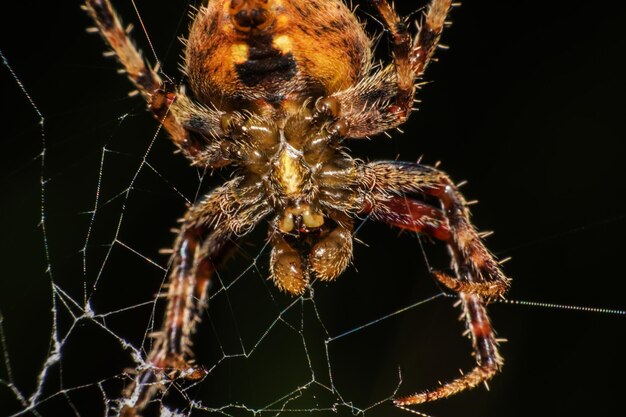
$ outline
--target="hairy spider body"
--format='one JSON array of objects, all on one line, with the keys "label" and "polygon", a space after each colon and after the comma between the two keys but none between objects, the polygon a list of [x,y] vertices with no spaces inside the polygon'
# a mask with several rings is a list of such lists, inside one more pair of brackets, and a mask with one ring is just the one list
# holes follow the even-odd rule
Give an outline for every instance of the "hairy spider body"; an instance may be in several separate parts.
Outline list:
[{"label": "hairy spider body", "polygon": [[[124,67],[128,75],[175,143],[192,164],[211,169],[234,165],[237,175],[188,209],[174,245],[167,296],[168,302],[164,323],[149,354],[149,368],[140,369],[122,408],[123,415],[138,415],[153,398],[166,375],[196,378],[204,373],[192,365],[191,336],[196,329],[213,272],[230,251],[235,241],[265,219],[269,220],[270,277],[280,289],[296,296],[304,293],[312,277],[332,281],[349,265],[352,255],[353,217],[363,214],[401,229],[427,234],[447,244],[451,257],[452,273],[433,271],[436,278],[459,296],[477,364],[473,370],[433,390],[394,400],[400,406],[435,400],[475,386],[491,378],[503,364],[484,304],[492,298],[502,296],[510,283],[472,225],[465,200],[445,173],[423,165],[399,162],[363,162],[349,156],[343,141],[375,135],[402,124],[410,114],[417,83],[435,50],[451,5],[450,0],[432,0],[415,36],[386,0],[372,0],[391,36],[393,63],[378,69],[372,65],[371,41],[352,12],[339,0],[214,0],[197,11],[186,42],[184,70],[193,98],[182,87],[163,81],[157,72],[144,63],[108,0],[87,0],[84,6]],[[419,200],[421,194],[440,201],[440,208]]]},{"label": "hairy spider body", "polygon": [[197,16],[190,30],[185,55],[185,69],[190,87],[202,102],[219,104],[220,108],[236,110],[250,109],[257,113],[265,110],[276,115],[276,107],[291,112],[301,105],[304,100],[329,94],[349,87],[367,75],[370,63],[370,41],[354,16],[341,0],[320,1],[254,0],[235,0],[231,1],[211,1]]}]

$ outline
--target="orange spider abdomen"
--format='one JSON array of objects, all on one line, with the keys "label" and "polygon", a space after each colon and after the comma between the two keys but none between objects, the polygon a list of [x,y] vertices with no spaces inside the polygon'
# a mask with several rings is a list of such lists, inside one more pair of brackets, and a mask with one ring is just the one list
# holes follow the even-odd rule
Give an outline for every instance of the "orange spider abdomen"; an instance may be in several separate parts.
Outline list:
[{"label": "orange spider abdomen", "polygon": [[370,41],[355,17],[341,0],[329,0],[313,2],[306,0],[222,0],[211,2],[199,11],[189,35],[185,64],[191,88],[201,101],[225,104],[230,107],[239,109],[260,102],[269,103],[275,107],[287,100],[300,102],[307,98],[325,95],[347,88],[368,73],[370,62]]}]

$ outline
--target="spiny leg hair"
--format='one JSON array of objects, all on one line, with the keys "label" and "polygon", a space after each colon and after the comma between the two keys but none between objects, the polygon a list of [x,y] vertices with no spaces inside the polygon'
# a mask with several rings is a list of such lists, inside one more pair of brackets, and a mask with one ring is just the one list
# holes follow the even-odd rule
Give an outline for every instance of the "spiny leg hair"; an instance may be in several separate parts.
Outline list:
[{"label": "spiny leg hair", "polygon": [[148,355],[149,369],[140,370],[133,383],[126,391],[121,416],[138,416],[159,390],[164,376],[194,379],[204,376],[204,370],[193,365],[193,354],[191,350],[191,337],[195,331],[200,320],[200,315],[205,307],[209,285],[213,274],[217,266],[224,261],[233,245],[232,240],[247,233],[271,211],[270,206],[251,189],[242,185],[242,178],[235,178],[206,196],[203,200],[189,210],[182,220],[182,225],[174,246],[165,297],[168,300],[162,330],[153,334],[155,341]]},{"label": "spiny leg hair", "polygon": [[[367,210],[373,218],[403,229],[427,234],[445,242],[452,256],[452,267],[455,272],[454,278],[442,273],[435,273],[436,277],[449,288],[458,293],[469,336],[471,340],[476,361],[476,367],[468,373],[435,389],[396,399],[395,403],[400,406],[412,405],[447,397],[485,382],[498,372],[504,362],[498,352],[498,343],[486,312],[485,305],[490,299],[503,296],[509,286],[510,280],[502,272],[493,255],[487,250],[470,221],[467,204],[449,177],[441,171],[424,165],[396,162],[378,162],[365,165],[363,169],[366,186]],[[429,195],[441,201],[441,209],[434,208],[409,196],[417,193]]]},{"label": "spiny leg hair", "polygon": [[354,86],[331,96],[339,102],[341,110],[339,120],[346,124],[345,137],[350,138],[361,138],[375,135],[396,127],[405,122],[411,113],[417,85],[415,81],[422,76],[435,51],[445,24],[445,20],[452,5],[451,0],[433,0],[429,6],[424,19],[416,36],[412,38],[408,30],[407,24],[398,16],[387,0],[371,0],[383,19],[384,24],[391,34],[392,48],[394,62],[377,71]]},{"label": "spiny leg hair", "polygon": [[121,64],[129,78],[146,101],[149,108],[169,134],[175,145],[196,165],[211,165],[211,159],[206,157],[206,144],[221,136],[220,122],[222,113],[215,109],[194,103],[187,97],[182,88],[178,88],[168,81],[164,81],[155,69],[146,64],[141,54],[128,35],[130,29],[125,29],[121,20],[109,0],[86,0],[83,7],[95,22],[97,26],[93,31],[97,31],[111,48]]}]

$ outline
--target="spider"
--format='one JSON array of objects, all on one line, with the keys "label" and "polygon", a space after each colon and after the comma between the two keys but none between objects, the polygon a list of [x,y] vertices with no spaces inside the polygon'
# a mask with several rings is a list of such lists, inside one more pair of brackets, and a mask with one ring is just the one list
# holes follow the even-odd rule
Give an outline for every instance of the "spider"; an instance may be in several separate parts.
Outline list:
[{"label": "spider", "polygon": [[[338,278],[352,260],[353,218],[363,215],[401,229],[428,235],[447,244],[451,259],[451,273],[433,271],[435,278],[458,295],[477,363],[472,370],[436,388],[393,400],[400,407],[443,398],[488,381],[504,363],[485,306],[492,298],[504,296],[510,282],[470,221],[467,202],[444,171],[417,163],[382,161],[368,163],[352,158],[344,147],[347,140],[377,135],[404,123],[410,115],[419,80],[436,50],[452,0],[431,0],[415,35],[387,0],[371,0],[391,38],[392,63],[381,67],[373,66],[372,41],[343,0],[212,0],[197,10],[187,39],[183,67],[189,91],[164,79],[145,62],[131,40],[109,0],[86,0],[84,6],[150,110],[192,165],[212,170],[228,166],[236,167],[234,178],[212,191],[187,211],[173,248],[164,321],[148,356],[149,369],[139,370],[134,383],[127,392],[128,400],[121,413],[137,416],[153,398],[162,380],[176,375],[191,378],[202,376],[202,369],[193,365],[191,339],[205,305],[211,276],[237,240],[265,219],[269,220],[270,278],[280,290],[295,296],[303,294],[313,277],[326,282]],[[424,197],[438,201],[438,205],[427,204]]]}]

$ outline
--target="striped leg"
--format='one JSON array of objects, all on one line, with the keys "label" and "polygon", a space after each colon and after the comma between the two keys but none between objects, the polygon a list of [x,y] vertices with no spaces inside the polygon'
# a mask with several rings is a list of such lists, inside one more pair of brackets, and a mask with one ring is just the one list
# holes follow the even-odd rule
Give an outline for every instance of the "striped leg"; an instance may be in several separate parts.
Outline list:
[{"label": "striped leg", "polygon": [[149,368],[140,370],[133,384],[126,390],[120,415],[125,417],[138,416],[162,387],[162,382],[166,377],[175,378],[197,379],[205,375],[204,369],[194,365],[191,338],[197,327],[202,311],[206,306],[206,298],[211,279],[216,267],[226,258],[233,245],[233,239],[243,235],[262,220],[271,210],[265,201],[249,192],[250,188],[241,184],[241,178],[236,178],[213,192],[189,211],[183,220],[182,229],[176,241],[173,252],[169,281],[166,294],[167,306],[161,331],[154,334],[155,342],[148,356]]},{"label": "striped leg", "polygon": [[361,81],[351,88],[336,93],[330,96],[339,103],[339,119],[345,127],[345,136],[349,138],[361,138],[375,135],[398,126],[406,121],[412,111],[414,96],[417,88],[416,80],[422,76],[435,51],[442,33],[447,15],[452,5],[450,0],[432,0],[417,35],[412,38],[406,23],[400,18],[387,0],[371,0],[382,18],[385,27],[389,30],[392,43],[393,63]]},{"label": "striped leg", "polygon": [[194,103],[179,89],[169,83],[163,81],[155,69],[146,64],[141,54],[132,41],[109,0],[86,0],[83,7],[96,23],[96,30],[110,47],[122,65],[125,72],[137,90],[147,102],[149,108],[167,131],[176,146],[189,158],[194,161],[202,157],[202,152],[206,145],[202,139],[190,133],[197,130],[205,138],[214,138],[221,134],[220,125],[221,113],[214,109],[203,107]]},{"label": "striped leg", "polygon": [[191,346],[191,337],[200,321],[200,315],[206,303],[207,293],[216,264],[222,260],[230,247],[230,234],[223,227],[210,234],[206,239],[201,240],[206,229],[195,227],[183,230],[177,239],[166,297],[168,302],[163,325],[161,331],[153,334],[155,342],[148,357],[150,368],[140,371],[134,382],[125,392],[121,416],[125,417],[138,416],[162,388],[162,382],[166,375],[171,378],[178,377],[189,379],[196,379],[205,375],[204,369],[193,364]]},{"label": "striped leg", "polygon": [[[371,163],[364,167],[364,175],[370,199],[364,211],[371,213],[373,218],[403,229],[427,234],[446,243],[452,256],[452,266],[455,272],[454,278],[442,273],[436,273],[437,278],[451,289],[458,293],[464,317],[476,360],[476,367],[460,377],[437,388],[394,400],[398,406],[417,404],[446,397],[476,386],[488,380],[496,374],[504,362],[498,352],[497,340],[485,308],[485,303],[491,298],[503,295],[509,285],[509,281],[500,270],[498,263],[485,247],[471,223],[465,201],[447,175],[435,169],[421,165],[396,162]],[[404,195],[422,193],[438,198],[441,203],[441,210]]]}]

